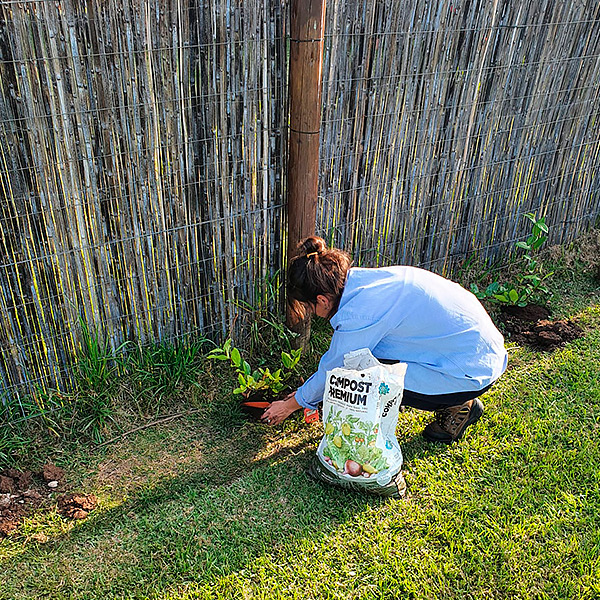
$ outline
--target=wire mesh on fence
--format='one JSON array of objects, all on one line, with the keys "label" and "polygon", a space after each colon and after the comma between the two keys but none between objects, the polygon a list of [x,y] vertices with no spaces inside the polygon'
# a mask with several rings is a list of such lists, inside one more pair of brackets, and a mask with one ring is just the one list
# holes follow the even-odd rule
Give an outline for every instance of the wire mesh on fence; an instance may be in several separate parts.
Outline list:
[{"label": "wire mesh on fence", "polygon": [[263,301],[256,282],[273,276],[282,267],[282,235],[283,157],[286,140],[286,18],[281,5],[272,2],[220,3],[111,2],[30,2],[2,3],[0,41],[0,123],[2,127],[0,281],[3,326],[0,332],[2,389],[35,392],[35,386],[68,387],[70,366],[82,347],[81,321],[115,348],[126,338],[143,343],[177,340],[190,331],[219,334],[229,331],[237,309],[232,302],[239,297],[254,305]]},{"label": "wire mesh on fence", "polygon": [[547,217],[553,243],[568,240],[597,217],[600,186],[598,175],[600,141],[598,137],[600,62],[600,7],[594,2],[562,3],[541,0],[525,4],[513,2],[421,3],[385,5],[381,3],[337,3],[329,10],[327,63],[324,70],[323,197],[319,219],[321,231],[348,249],[359,249],[366,264],[411,263],[450,273],[458,261],[473,252],[486,259],[511,250],[510,244],[524,229],[520,215],[531,210]]},{"label": "wire mesh on fence", "polygon": [[[280,289],[286,250],[285,176],[287,137],[288,3],[272,0],[189,2],[185,0],[66,1],[34,0],[0,4],[0,387],[7,393],[69,387],[71,367],[82,346],[82,323],[116,349],[123,341],[177,341],[192,332],[218,337],[243,326],[239,306],[280,305],[281,296],[265,298],[265,282],[276,280]],[[525,232],[524,211],[547,217],[552,242],[567,242],[599,216],[600,4],[591,0],[577,2],[484,0],[399,3],[331,0],[327,3],[318,231],[330,241],[351,251],[362,265],[416,264],[450,275],[469,254],[492,260],[507,253]]]}]

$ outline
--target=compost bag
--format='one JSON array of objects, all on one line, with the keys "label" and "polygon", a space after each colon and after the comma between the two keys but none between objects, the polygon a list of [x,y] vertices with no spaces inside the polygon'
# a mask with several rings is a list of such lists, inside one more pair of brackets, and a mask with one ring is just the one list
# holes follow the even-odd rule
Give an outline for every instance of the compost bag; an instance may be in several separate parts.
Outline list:
[{"label": "compost bag", "polygon": [[346,488],[359,489],[384,495],[397,495],[399,485],[397,480],[403,463],[403,456],[395,434],[404,388],[404,379],[407,365],[403,363],[389,365],[380,363],[367,348],[345,354],[343,367],[328,371],[323,400],[323,415],[324,435],[318,447],[316,460],[309,473],[323,481]]}]

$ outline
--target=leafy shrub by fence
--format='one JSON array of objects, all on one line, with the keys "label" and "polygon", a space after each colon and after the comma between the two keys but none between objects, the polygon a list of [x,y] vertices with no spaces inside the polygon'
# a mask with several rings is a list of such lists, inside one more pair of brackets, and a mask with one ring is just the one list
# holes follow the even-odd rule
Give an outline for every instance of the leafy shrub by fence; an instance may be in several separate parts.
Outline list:
[{"label": "leafy shrub by fence", "polygon": [[[6,391],[69,386],[69,366],[82,345],[82,321],[115,348],[124,340],[177,340],[188,334],[220,335],[243,325],[246,304],[255,307],[280,301],[281,273],[285,258],[285,172],[287,113],[287,3],[270,0],[190,2],[186,0],[64,0],[4,1],[0,7],[0,320],[0,386]],[[450,274],[459,260],[476,251],[483,259],[502,256],[526,230],[520,214],[531,210],[546,216],[554,242],[568,241],[599,216],[600,5],[593,0],[566,3],[547,0],[388,3],[331,0],[327,5],[318,233],[353,252],[362,265],[408,263]]]}]

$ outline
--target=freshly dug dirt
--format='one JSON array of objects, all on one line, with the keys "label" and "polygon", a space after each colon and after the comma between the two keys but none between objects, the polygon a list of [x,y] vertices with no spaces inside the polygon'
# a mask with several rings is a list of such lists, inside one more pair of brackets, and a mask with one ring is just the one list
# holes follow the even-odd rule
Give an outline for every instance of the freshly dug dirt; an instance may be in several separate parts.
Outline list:
[{"label": "freshly dug dirt", "polygon": [[0,476],[0,494],[13,494],[16,492],[17,488],[13,479],[9,477],[4,476]]},{"label": "freshly dug dirt", "polygon": [[30,471],[20,471],[13,469],[8,469],[0,473],[0,539],[16,530],[23,519],[33,509],[39,507],[43,500],[49,496],[51,491],[40,483],[34,490],[33,476]]},{"label": "freshly dug dirt", "polygon": [[44,481],[48,482],[55,481],[60,481],[64,478],[64,473],[63,469],[52,464],[44,465],[42,473]]},{"label": "freshly dug dirt", "polygon": [[529,304],[523,307],[515,306],[503,306],[501,311],[507,321],[512,320],[522,323],[532,323],[549,318],[550,312],[548,308],[544,306],[536,304]]},{"label": "freshly dug dirt", "polygon": [[[48,462],[39,473],[9,469],[0,472],[0,539],[16,531],[23,520],[35,510],[50,510],[53,506],[54,495],[57,489],[62,488],[65,475],[64,470]],[[79,519],[87,517],[90,511],[96,507],[96,500],[93,495],[87,496],[80,494],[68,494],[58,498],[58,512],[68,518]]]},{"label": "freshly dug dirt", "polygon": [[97,504],[97,500],[93,494],[86,495],[74,493],[76,494],[68,494],[58,498],[58,512],[63,515],[72,519],[83,519],[87,517],[90,512],[96,508]]},{"label": "freshly dug dirt", "polygon": [[549,319],[550,313],[546,307],[538,305],[528,305],[524,307],[511,306],[503,307],[500,318],[505,334],[510,340],[520,345],[525,345],[538,350],[553,350],[584,335],[583,329],[573,320],[558,320],[554,321]]}]

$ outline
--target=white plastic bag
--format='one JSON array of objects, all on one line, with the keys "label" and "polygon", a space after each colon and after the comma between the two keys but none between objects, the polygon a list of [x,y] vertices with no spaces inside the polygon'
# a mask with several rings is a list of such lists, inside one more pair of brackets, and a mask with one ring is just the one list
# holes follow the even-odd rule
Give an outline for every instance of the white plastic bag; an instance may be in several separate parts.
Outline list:
[{"label": "white plastic bag", "polygon": [[384,365],[375,358],[367,348],[344,355],[344,368],[337,368],[327,373],[327,380],[323,400],[323,413],[324,435],[317,450],[317,458],[329,476],[321,479],[340,482],[344,487],[361,487],[370,488],[387,486],[400,471],[403,463],[402,453],[395,434],[399,410],[404,389],[404,379],[407,365],[403,363]]}]

